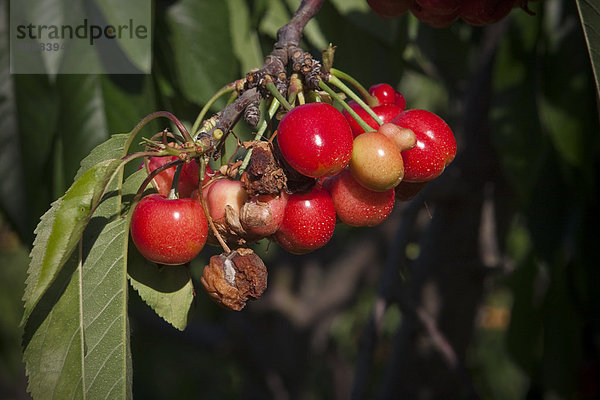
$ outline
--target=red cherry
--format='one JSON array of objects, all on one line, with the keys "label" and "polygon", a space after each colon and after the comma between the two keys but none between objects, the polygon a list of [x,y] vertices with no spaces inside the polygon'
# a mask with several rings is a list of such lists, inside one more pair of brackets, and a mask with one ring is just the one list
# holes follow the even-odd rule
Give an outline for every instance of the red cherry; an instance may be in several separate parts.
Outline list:
[{"label": "red cherry", "polygon": [[393,18],[398,17],[405,13],[408,9],[410,0],[367,0],[368,4],[373,11],[379,15],[385,18]]},{"label": "red cherry", "polygon": [[335,208],[330,195],[326,190],[315,186],[310,192],[300,193],[289,195],[281,226],[274,236],[278,244],[287,251],[296,254],[302,254],[310,252],[324,246],[331,238],[334,231],[336,220]]},{"label": "red cherry", "polygon": [[508,15],[515,4],[517,0],[463,0],[460,9],[460,17],[466,22],[475,26],[482,26],[494,23]]},{"label": "red cherry", "polygon": [[[199,165],[194,158],[190,162],[183,164],[179,180],[178,189],[180,198],[190,198],[193,191],[198,189]],[[158,174],[154,179],[158,192],[164,196],[168,196],[172,183],[175,172],[175,167],[166,170]],[[148,163],[150,172],[171,161],[177,160],[177,156],[166,156],[164,157],[151,157]],[[205,184],[208,180],[211,172],[210,167],[206,166],[206,174],[202,184]]]},{"label": "red cherry", "polygon": [[417,142],[415,147],[401,153],[404,163],[404,181],[411,182],[424,182],[429,181],[440,175],[447,165],[451,163],[455,156],[457,150],[455,138],[451,130],[444,120],[435,114],[425,110],[414,109],[405,111],[397,116],[392,122],[398,126],[410,129],[414,132]]},{"label": "red cherry", "polygon": [[141,199],[135,208],[132,214],[130,230],[133,242],[140,253],[149,260],[156,263],[170,265],[178,265],[187,263],[196,257],[205,245],[208,232],[208,225],[201,203],[194,199],[169,199],[159,194],[151,194]]},{"label": "red cherry", "polygon": [[404,110],[406,105],[406,101],[403,95],[388,84],[384,83],[380,83],[372,86],[368,89],[370,94],[378,99],[379,103],[378,105],[387,104],[395,104],[401,109],[400,112]]},{"label": "red cherry", "polygon": [[[385,104],[377,106],[371,108],[379,117],[383,123],[391,122],[395,117],[403,111],[403,109],[395,104]],[[348,104],[365,122],[375,130],[379,129],[379,124],[357,103],[351,100]],[[352,131],[353,137],[355,137],[365,132],[364,130],[348,112],[344,109],[343,114],[347,121]]]},{"label": "red cherry", "polygon": [[374,226],[379,224],[389,217],[393,209],[395,196],[393,189],[385,191],[378,192],[367,189],[357,182],[348,169],[335,176],[327,179],[326,186],[330,193],[335,207],[336,213],[340,221],[348,225],[355,226]]},{"label": "red cherry", "polygon": [[277,137],[277,141],[282,155],[292,168],[304,175],[311,177],[331,176],[336,174],[347,166],[351,157],[353,136],[350,128],[343,115],[334,107],[326,103],[308,103],[294,108],[285,115],[279,125]]}]

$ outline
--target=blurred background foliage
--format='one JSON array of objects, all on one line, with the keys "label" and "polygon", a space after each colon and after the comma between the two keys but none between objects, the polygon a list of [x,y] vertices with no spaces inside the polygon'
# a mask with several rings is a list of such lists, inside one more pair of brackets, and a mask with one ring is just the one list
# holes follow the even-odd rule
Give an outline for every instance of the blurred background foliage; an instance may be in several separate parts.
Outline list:
[{"label": "blurred background foliage", "polygon": [[[600,399],[600,262],[598,254],[598,215],[599,121],[597,92],[575,1],[547,0],[530,4],[535,17],[516,8],[504,21],[484,29],[457,23],[445,29],[432,29],[409,16],[387,21],[370,12],[365,0],[329,0],[305,31],[303,45],[316,56],[330,42],[337,46],[335,66],[359,79],[365,86],[388,81],[406,96],[408,108],[426,108],[440,115],[454,128],[460,148],[456,163],[411,202],[398,205],[389,221],[377,228],[355,229],[340,227],[327,247],[304,257],[283,254],[276,246],[261,242],[258,248],[271,272],[266,296],[238,313],[218,309],[198,286],[195,309],[188,328],[181,333],[162,321],[132,292],[130,298],[135,397],[144,399],[187,398],[249,399],[394,398],[408,394],[405,398],[564,399]],[[39,218],[70,184],[82,158],[111,134],[129,132],[142,117],[155,110],[170,110],[190,127],[203,104],[222,86],[245,75],[271,51],[278,28],[287,22],[299,0],[153,1],[153,73],[146,75],[13,75],[9,74],[8,0],[0,0],[0,305],[0,398],[27,398],[18,324],[29,250]],[[423,331],[423,325],[409,324],[415,313],[437,298],[436,329],[450,344],[459,361],[450,364],[441,345],[433,343],[433,357],[425,351],[411,358],[406,337]],[[204,252],[191,266],[196,283],[212,250]],[[436,282],[438,294],[429,299],[426,282]],[[407,370],[424,371],[421,377],[411,377],[401,365],[410,362]],[[147,134],[166,128],[167,122],[156,122]],[[464,242],[464,248],[449,248],[450,239]],[[250,130],[240,125],[237,134],[244,139]],[[444,375],[459,383],[447,384]]]}]

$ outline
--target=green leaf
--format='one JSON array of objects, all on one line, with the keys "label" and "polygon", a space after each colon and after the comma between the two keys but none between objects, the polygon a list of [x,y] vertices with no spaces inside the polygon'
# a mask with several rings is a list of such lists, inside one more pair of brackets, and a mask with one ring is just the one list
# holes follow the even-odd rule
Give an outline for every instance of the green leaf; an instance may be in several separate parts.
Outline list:
[{"label": "green leaf", "polygon": [[[188,268],[184,266],[159,266],[144,259],[136,250],[132,250],[129,254],[128,266],[129,280],[132,286],[138,293],[144,302],[154,310],[159,316],[179,330],[183,330],[187,326],[188,316],[194,300],[194,288]],[[132,197],[147,175],[146,171],[142,169],[131,175],[125,182],[123,189],[123,194],[130,193]]]},{"label": "green leaf", "polygon": [[[38,234],[32,256],[29,281],[35,276],[39,277],[44,265],[39,265],[38,261],[48,242],[64,242],[68,238],[62,237],[54,228],[62,217],[74,187],[89,180],[89,175],[103,170],[100,166],[107,165],[105,176],[111,170],[120,177],[109,182],[105,179],[91,180],[92,189],[88,191],[94,204],[97,195],[104,198],[97,206],[82,234],[82,246],[63,264],[59,264],[54,279],[47,285],[42,297],[26,319],[24,341],[24,358],[29,378],[29,390],[35,397],[66,398],[132,398],[132,376],[127,309],[128,285],[126,267],[128,244],[127,220],[121,217],[123,205],[120,168],[124,161],[118,159],[104,160],[108,157],[121,157],[127,150],[128,134],[119,134],[94,149],[83,161],[75,182],[63,198],[59,199],[43,218],[38,228]],[[131,194],[125,201],[125,207],[133,200]],[[39,360],[51,360],[47,363],[40,364]],[[78,236],[67,229],[72,238]]]},{"label": "green leaf", "polygon": [[151,17],[152,3],[145,0],[130,0],[126,2],[119,0],[103,0],[94,2],[101,9],[104,16],[109,24],[115,26],[129,26],[130,19],[136,27],[144,26],[146,30],[147,39],[138,38],[134,36],[122,35],[117,41],[119,46],[127,56],[133,65],[143,73],[149,74],[151,69],[152,46],[150,44],[152,33],[150,30],[152,25]]},{"label": "green leaf", "polygon": [[600,91],[600,17],[600,7],[597,2],[593,2],[592,0],[576,0],[577,5],[588,49],[595,78],[597,91]]},{"label": "green leaf", "polygon": [[63,155],[64,167],[64,177],[66,182],[70,182],[78,169],[82,159],[96,146],[109,138],[104,112],[104,103],[101,85],[101,77],[97,75],[60,75],[57,84],[60,93],[61,103],[59,126],[59,133],[63,141],[65,150]]},{"label": "green leaf", "polygon": [[[1,117],[0,122],[0,159],[0,207],[11,221],[22,238],[29,239],[30,234],[28,217],[27,198],[23,184],[24,180],[21,153],[21,147],[17,130],[16,104],[13,81],[10,75],[9,66],[9,56],[8,41],[3,39],[9,36],[5,23],[0,23],[0,72],[0,113]],[[0,13],[7,13],[8,4],[2,3]]]},{"label": "green leaf", "polygon": [[80,294],[81,282],[78,268],[79,264],[79,252],[74,252],[58,275],[53,283],[44,294],[44,299],[31,315],[24,328],[23,357],[28,377],[28,390],[35,399],[83,399],[83,362],[84,346],[80,306]]},{"label": "green leaf", "polygon": [[263,62],[263,58],[257,33],[250,27],[250,13],[246,2],[242,0],[228,0],[230,15],[231,36],[233,43],[233,47],[241,66],[242,71],[248,71],[254,68],[259,68]]},{"label": "green leaf", "polygon": [[173,36],[171,42],[173,49],[177,77],[182,93],[187,99],[200,104],[205,103],[215,92],[228,83],[236,79],[237,65],[230,60],[236,59],[230,35],[229,18],[229,10],[226,2],[202,0],[183,0],[178,2],[168,10],[167,21]]},{"label": "green leaf", "polygon": [[177,329],[182,330],[186,328],[190,311],[194,301],[194,288],[188,267],[184,266],[161,266],[149,262],[135,251],[131,251],[129,261],[129,276],[132,287],[136,290],[144,302],[154,310],[158,315]]},{"label": "green leaf", "polygon": [[37,234],[31,254],[31,260],[24,297],[25,307],[23,322],[25,322],[44,293],[55,279],[63,266],[77,245],[86,226],[104,194],[109,183],[124,162],[119,159],[110,159],[97,164],[81,175],[61,198],[52,204],[52,208],[43,216],[35,232]]},{"label": "green leaf", "polygon": [[127,268],[128,236],[128,222],[123,214],[132,200],[132,195],[126,200],[121,194],[121,176],[110,184],[108,194],[98,207],[84,233],[81,298],[84,334],[85,333],[84,385],[86,397],[93,398],[110,398],[119,399],[132,398],[132,375],[129,326],[127,309],[128,295]]}]

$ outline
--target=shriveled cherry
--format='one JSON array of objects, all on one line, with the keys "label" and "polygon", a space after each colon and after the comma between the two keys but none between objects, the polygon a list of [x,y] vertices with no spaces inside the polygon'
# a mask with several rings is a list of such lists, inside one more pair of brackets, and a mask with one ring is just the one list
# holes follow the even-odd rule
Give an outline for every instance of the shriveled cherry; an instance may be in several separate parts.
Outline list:
[{"label": "shriveled cherry", "polygon": [[282,155],[292,168],[304,175],[311,177],[329,176],[334,175],[346,167],[350,160],[352,149],[352,132],[342,113],[332,106],[326,103],[308,103],[294,108],[283,117],[278,127],[277,142]]},{"label": "shriveled cherry", "polygon": [[201,203],[194,199],[169,199],[159,194],[151,194],[141,199],[132,213],[130,230],[133,242],[140,253],[147,259],[156,263],[170,265],[178,265],[188,263],[199,254],[206,243],[208,231],[208,224]]},{"label": "shriveled cherry", "polygon": [[289,195],[282,223],[274,238],[281,247],[290,253],[299,254],[304,254],[324,246],[331,238],[334,231],[336,220],[335,208],[330,194],[324,189],[315,186],[311,191],[303,193],[297,193]]},{"label": "shriveled cherry", "polygon": [[337,216],[341,222],[351,226],[375,226],[386,220],[391,213],[393,209],[395,198],[394,189],[378,192],[367,189],[356,181],[348,169],[335,176],[327,179],[325,185],[330,193],[334,204]]}]

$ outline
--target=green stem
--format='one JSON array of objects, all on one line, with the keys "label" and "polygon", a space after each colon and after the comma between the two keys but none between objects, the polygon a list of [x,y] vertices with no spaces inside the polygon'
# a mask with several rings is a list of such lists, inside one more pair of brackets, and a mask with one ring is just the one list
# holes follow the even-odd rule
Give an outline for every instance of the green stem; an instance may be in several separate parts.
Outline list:
[{"label": "green stem", "polygon": [[370,94],[363,85],[354,78],[346,73],[335,68],[330,68],[330,74],[336,77],[344,80],[350,83],[361,95],[366,101],[370,105],[376,105],[377,101],[375,97]]},{"label": "green stem", "polygon": [[[268,121],[273,118],[277,111],[280,105],[279,101],[275,98],[272,102],[268,110],[268,119],[266,118],[262,120],[257,132],[254,137],[255,142],[256,141],[261,139],[268,125]],[[251,147],[247,152],[245,156],[241,166],[240,166],[238,174],[241,176],[246,169],[251,157],[252,151]]]},{"label": "green stem", "polygon": [[289,111],[293,108],[289,103],[277,89],[273,82],[267,82],[266,87],[269,91],[287,111]]},{"label": "green stem", "polygon": [[332,84],[341,90],[360,105],[379,125],[382,125],[383,123],[377,114],[357,95],[347,86],[339,79],[335,76],[331,75],[330,74],[328,82]]},{"label": "green stem", "polygon": [[319,83],[319,87],[326,92],[335,100],[341,104],[342,106],[356,121],[364,130],[366,132],[373,131],[373,128],[368,125],[340,96],[323,81],[321,80]]},{"label": "green stem", "polygon": [[191,135],[195,136],[197,132],[201,125],[201,123],[208,112],[213,103],[219,98],[223,95],[234,91],[236,87],[235,82],[232,82],[222,88],[213,95],[205,105],[200,112],[197,117],[194,123],[191,131]]}]

